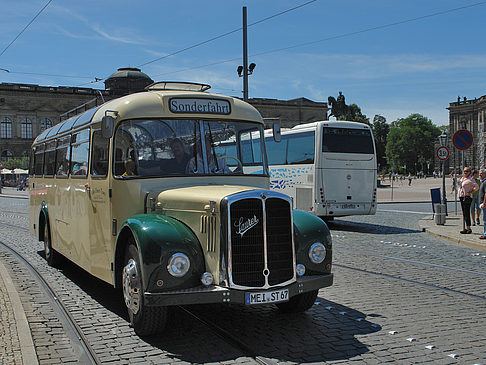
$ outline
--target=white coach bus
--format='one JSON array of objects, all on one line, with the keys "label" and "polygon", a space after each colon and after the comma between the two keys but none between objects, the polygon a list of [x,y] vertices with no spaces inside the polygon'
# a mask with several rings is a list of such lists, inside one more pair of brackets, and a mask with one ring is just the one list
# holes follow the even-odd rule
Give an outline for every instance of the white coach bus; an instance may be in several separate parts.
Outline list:
[{"label": "white coach bus", "polygon": [[294,200],[294,208],[310,212],[327,220],[340,216],[376,214],[377,202],[377,176],[375,145],[371,129],[368,125],[360,123],[344,121],[323,121],[299,125],[290,129],[282,130],[282,137],[281,142],[275,142],[270,136],[266,136],[266,143],[271,176],[270,183],[270,188],[291,196]]}]

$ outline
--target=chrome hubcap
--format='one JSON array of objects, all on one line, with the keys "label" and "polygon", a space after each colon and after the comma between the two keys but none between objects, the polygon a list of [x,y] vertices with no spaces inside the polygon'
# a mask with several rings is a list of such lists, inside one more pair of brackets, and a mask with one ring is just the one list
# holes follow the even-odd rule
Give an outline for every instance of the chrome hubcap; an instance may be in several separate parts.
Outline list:
[{"label": "chrome hubcap", "polygon": [[127,307],[133,314],[137,314],[140,308],[140,303],[141,287],[140,278],[136,263],[133,259],[130,259],[127,264],[123,269],[123,276],[122,276],[124,300]]}]

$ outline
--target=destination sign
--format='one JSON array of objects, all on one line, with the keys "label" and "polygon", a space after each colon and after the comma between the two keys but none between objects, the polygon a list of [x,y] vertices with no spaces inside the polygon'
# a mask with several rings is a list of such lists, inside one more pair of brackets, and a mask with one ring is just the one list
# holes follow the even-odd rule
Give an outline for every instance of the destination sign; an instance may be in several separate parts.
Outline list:
[{"label": "destination sign", "polygon": [[229,101],[225,100],[212,99],[192,98],[172,98],[169,102],[169,108],[171,112],[176,113],[194,113],[217,114],[231,114],[231,107]]}]

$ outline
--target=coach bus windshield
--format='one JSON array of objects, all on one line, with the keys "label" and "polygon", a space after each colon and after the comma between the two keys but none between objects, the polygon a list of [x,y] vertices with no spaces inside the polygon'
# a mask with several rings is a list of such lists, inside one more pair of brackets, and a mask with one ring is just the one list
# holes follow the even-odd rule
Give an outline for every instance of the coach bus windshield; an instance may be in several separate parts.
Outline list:
[{"label": "coach bus windshield", "polygon": [[264,152],[262,146],[263,127],[259,124],[250,122],[156,119],[158,120],[130,120],[122,121],[116,130],[114,140],[114,155],[113,174],[119,178],[206,175],[268,175]]},{"label": "coach bus windshield", "polygon": [[323,127],[323,137],[322,152],[341,153],[370,154],[374,154],[373,140],[370,131],[367,129],[345,128],[339,128]]}]

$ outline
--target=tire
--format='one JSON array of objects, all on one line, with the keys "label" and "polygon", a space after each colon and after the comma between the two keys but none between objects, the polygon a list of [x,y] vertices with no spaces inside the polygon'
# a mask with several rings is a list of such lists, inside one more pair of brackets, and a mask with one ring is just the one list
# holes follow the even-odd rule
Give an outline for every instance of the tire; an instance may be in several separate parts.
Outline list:
[{"label": "tire", "polygon": [[60,254],[53,249],[52,246],[51,236],[48,222],[46,221],[44,225],[44,252],[45,258],[49,266],[54,267],[59,267],[61,262],[61,259]]},{"label": "tire", "polygon": [[163,331],[166,325],[168,316],[168,307],[149,307],[144,304],[143,287],[144,289],[141,273],[141,268],[139,259],[138,250],[132,237],[128,243],[122,273],[122,289],[124,301],[127,308],[130,324],[139,336],[149,336]]},{"label": "tire", "polygon": [[304,293],[300,294],[292,298],[287,302],[276,304],[280,311],[287,313],[297,313],[304,312],[311,308],[315,302],[318,294],[318,290],[313,290],[315,291],[311,291]]}]

